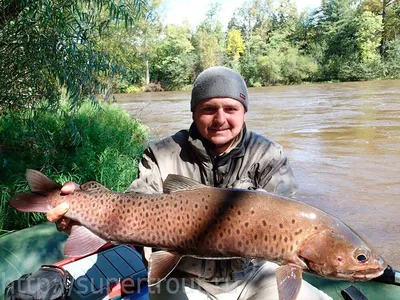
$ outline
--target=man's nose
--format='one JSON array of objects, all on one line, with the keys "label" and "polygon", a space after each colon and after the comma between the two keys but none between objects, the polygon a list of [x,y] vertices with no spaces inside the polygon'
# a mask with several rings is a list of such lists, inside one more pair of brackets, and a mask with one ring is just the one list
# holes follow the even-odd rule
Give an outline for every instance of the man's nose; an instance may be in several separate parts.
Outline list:
[{"label": "man's nose", "polygon": [[226,119],[224,110],[221,108],[222,109],[218,109],[214,117],[214,122],[221,124],[225,123]]}]

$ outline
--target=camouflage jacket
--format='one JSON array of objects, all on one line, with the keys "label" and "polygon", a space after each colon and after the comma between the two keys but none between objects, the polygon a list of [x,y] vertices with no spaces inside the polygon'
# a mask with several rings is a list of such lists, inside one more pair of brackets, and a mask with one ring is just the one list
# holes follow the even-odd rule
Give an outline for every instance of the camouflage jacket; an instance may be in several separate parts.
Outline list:
[{"label": "camouflage jacket", "polygon": [[[225,188],[260,189],[273,193],[290,197],[294,195],[297,185],[291,168],[281,146],[274,142],[253,132],[248,131],[244,125],[240,137],[234,148],[227,153],[215,157],[207,148],[207,142],[202,137],[193,123],[189,130],[183,130],[158,142],[151,144],[145,151],[139,166],[139,176],[130,186],[126,192],[145,193],[163,193],[162,183],[169,174],[177,174],[194,179],[206,185]],[[200,260],[192,258],[184,258],[177,268],[181,271],[209,281],[221,281],[232,280],[234,271],[240,273],[247,263],[244,259],[221,260]]]}]

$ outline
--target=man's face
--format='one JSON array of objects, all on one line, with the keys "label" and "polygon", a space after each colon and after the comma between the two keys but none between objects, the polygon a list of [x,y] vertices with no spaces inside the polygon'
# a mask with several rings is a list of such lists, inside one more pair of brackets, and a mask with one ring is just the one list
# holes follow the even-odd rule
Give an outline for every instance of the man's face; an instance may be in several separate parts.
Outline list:
[{"label": "man's face", "polygon": [[245,108],[239,101],[229,98],[212,98],[201,102],[197,105],[193,114],[193,119],[200,134],[211,143],[215,145],[215,149],[212,150],[217,154],[219,154],[227,150],[235,137],[239,134],[243,126],[245,119]]}]

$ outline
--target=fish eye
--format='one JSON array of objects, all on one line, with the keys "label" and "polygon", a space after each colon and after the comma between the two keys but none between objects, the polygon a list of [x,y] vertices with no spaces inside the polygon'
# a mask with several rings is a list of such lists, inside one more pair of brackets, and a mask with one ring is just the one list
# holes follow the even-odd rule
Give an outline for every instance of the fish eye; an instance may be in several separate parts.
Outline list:
[{"label": "fish eye", "polygon": [[365,249],[357,249],[354,254],[354,256],[358,262],[363,263],[365,263],[369,258],[369,251]]},{"label": "fish eye", "polygon": [[360,254],[357,256],[357,260],[360,262],[363,262],[367,260],[367,258],[364,254]]}]

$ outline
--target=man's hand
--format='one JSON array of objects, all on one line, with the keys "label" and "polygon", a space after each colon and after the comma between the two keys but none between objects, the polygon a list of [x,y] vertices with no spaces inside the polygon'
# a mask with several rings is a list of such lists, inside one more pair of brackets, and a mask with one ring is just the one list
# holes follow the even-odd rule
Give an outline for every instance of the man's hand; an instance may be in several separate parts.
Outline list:
[{"label": "man's hand", "polygon": [[[68,211],[69,207],[68,203],[61,203],[61,204],[52,209],[46,213],[46,215],[47,219],[51,222],[55,222],[58,230],[63,231],[69,234],[71,229],[72,224],[70,219],[64,217],[65,213]],[[69,195],[70,194],[74,191],[79,189],[80,187],[76,183],[72,182],[67,182],[61,189],[61,194],[65,195]]]}]

